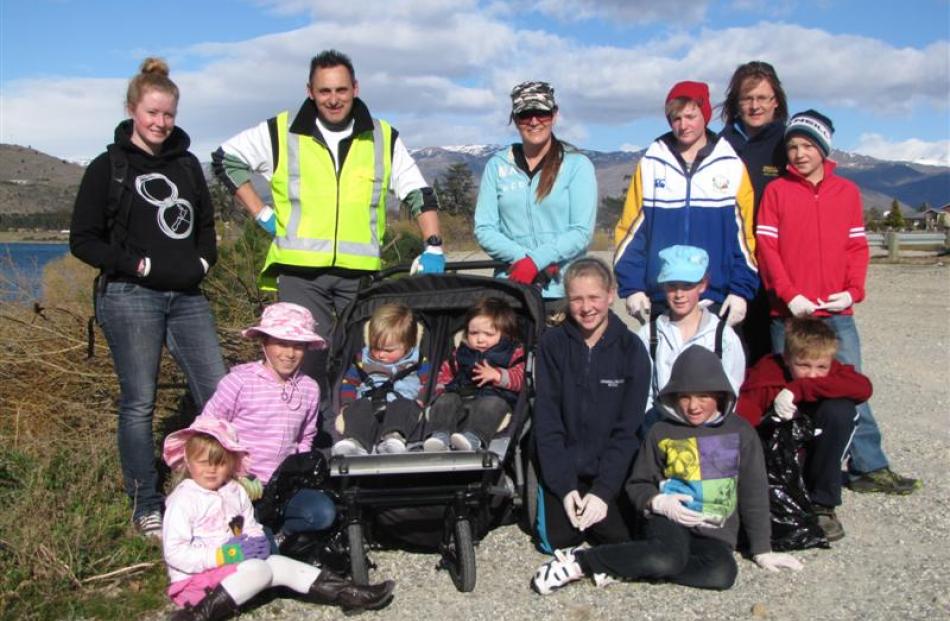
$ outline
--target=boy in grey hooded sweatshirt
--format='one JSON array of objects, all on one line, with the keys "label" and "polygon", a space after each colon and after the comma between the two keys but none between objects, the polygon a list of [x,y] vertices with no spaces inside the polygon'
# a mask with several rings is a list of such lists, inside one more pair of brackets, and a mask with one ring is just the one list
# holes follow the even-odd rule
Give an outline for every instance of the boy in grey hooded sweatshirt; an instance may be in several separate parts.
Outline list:
[{"label": "boy in grey hooded sweatshirt", "polygon": [[605,575],[627,579],[662,579],[692,587],[724,590],[732,587],[738,571],[734,556],[740,521],[746,531],[754,561],[765,570],[801,569],[801,564],[790,555],[771,552],[767,478],[761,444],[756,432],[743,418],[732,415],[736,396],[716,354],[698,345],[690,346],[677,358],[666,386],[660,392],[658,402],[664,416],[650,431],[638,455],[625,489],[635,507],[646,515],[645,538],[631,542],[598,546],[584,550],[577,548],[556,551],[555,558],[538,569],[533,580],[534,589],[543,595],[585,576]]}]

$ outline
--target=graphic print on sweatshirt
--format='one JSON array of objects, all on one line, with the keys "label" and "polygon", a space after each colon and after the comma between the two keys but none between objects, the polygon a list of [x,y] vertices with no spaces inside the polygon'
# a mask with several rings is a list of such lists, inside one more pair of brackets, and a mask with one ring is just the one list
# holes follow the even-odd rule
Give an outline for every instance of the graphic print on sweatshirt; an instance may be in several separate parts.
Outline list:
[{"label": "graphic print on sweatshirt", "polygon": [[194,209],[191,203],[186,199],[179,197],[178,187],[167,177],[160,173],[149,173],[136,176],[135,189],[141,198],[157,208],[157,224],[162,233],[168,237],[176,240],[188,238],[191,234],[194,226]]},{"label": "graphic print on sweatshirt", "polygon": [[690,509],[702,513],[708,523],[720,525],[735,511],[737,504],[737,482],[740,463],[740,435],[731,434],[676,439],[666,438],[659,441],[658,445],[664,461],[663,475],[665,479],[660,485],[660,493],[689,495],[694,499],[685,505]]}]

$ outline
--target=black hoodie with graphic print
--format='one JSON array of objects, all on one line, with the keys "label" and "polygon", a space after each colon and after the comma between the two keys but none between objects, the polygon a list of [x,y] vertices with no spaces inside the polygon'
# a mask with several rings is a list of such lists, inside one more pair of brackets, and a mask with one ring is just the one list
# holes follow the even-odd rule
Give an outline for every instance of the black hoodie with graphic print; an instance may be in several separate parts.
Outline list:
[{"label": "black hoodie with graphic print", "polygon": [[[217,256],[213,212],[209,191],[198,161],[188,150],[191,138],[177,126],[165,141],[159,154],[152,156],[131,143],[132,120],[124,120],[115,129],[115,141],[127,156],[129,163],[128,177],[132,188],[127,233],[114,237],[107,222],[107,206],[112,173],[108,152],[101,154],[90,163],[83,177],[75,203],[70,232],[70,249],[76,257],[102,271],[111,280],[137,283],[156,290],[183,291],[195,289],[205,275],[205,268],[200,259],[213,266]],[[139,261],[149,258],[150,269],[146,277],[137,276]]]}]

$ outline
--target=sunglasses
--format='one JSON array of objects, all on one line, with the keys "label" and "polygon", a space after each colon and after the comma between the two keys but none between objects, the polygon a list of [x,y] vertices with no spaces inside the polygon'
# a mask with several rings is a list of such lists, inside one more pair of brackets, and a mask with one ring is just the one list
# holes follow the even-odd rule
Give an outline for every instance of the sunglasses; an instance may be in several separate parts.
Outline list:
[{"label": "sunglasses", "polygon": [[514,114],[514,117],[517,123],[522,124],[526,124],[530,123],[532,119],[536,119],[539,123],[544,124],[549,122],[553,119],[554,111],[526,110]]}]

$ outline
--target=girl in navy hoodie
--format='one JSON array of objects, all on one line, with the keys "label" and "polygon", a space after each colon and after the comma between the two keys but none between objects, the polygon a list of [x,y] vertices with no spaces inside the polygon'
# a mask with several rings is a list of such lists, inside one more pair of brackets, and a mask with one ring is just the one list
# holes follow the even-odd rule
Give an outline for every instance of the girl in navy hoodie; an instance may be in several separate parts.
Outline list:
[{"label": "girl in navy hoodie", "polygon": [[630,534],[618,499],[638,446],[637,431],[642,423],[651,375],[650,357],[642,343],[610,309],[616,293],[612,271],[602,260],[586,257],[573,263],[564,275],[570,320],[544,334],[538,352],[534,421],[540,480],[536,532],[541,549],[549,552],[587,540],[595,544],[628,541]]}]

